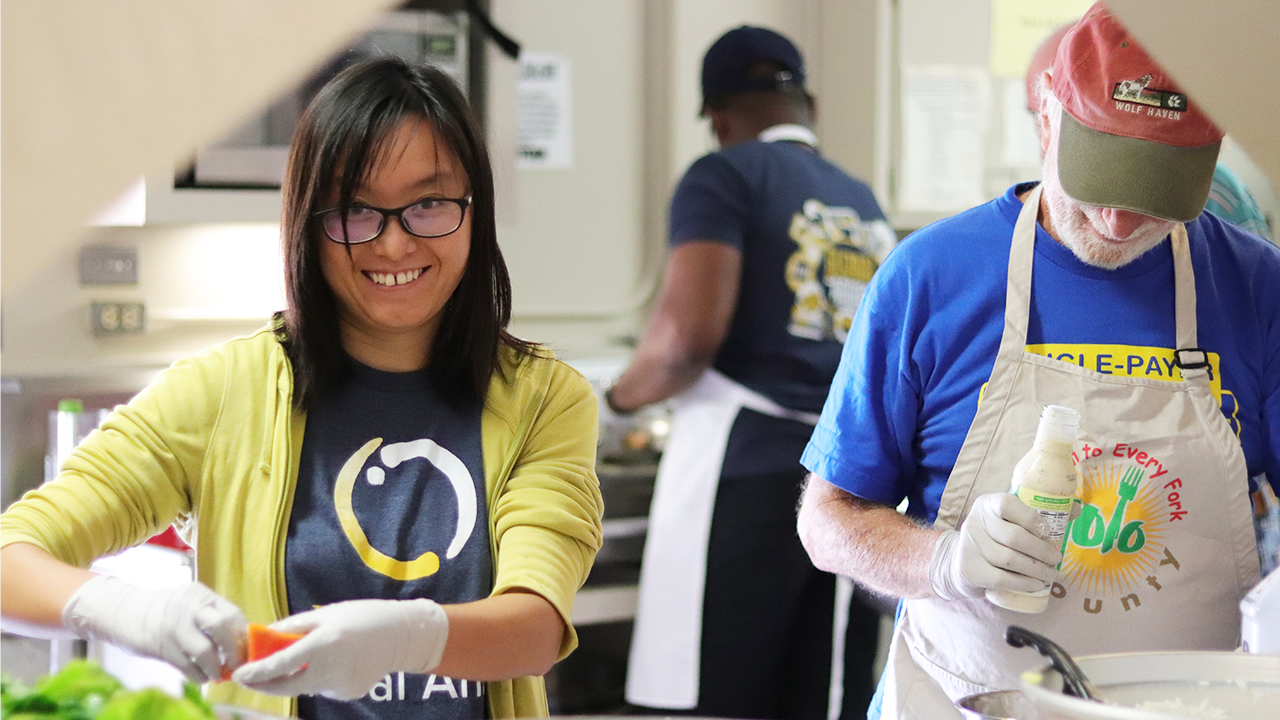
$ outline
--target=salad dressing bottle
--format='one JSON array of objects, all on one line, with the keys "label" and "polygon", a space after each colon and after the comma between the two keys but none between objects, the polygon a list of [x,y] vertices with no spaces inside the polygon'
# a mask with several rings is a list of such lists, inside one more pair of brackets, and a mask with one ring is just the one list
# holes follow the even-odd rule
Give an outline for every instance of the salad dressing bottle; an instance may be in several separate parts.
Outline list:
[{"label": "salad dressing bottle", "polygon": [[[1075,409],[1056,405],[1046,405],[1042,411],[1033,446],[1014,467],[1010,492],[1038,513],[1046,522],[1050,531],[1048,540],[1057,545],[1064,554],[1073,503],[1077,494],[1077,475],[1071,456],[1081,416]],[[1048,606],[1050,587],[1031,593],[988,588],[985,595],[990,602],[1005,609],[1027,613],[1040,613]]]}]

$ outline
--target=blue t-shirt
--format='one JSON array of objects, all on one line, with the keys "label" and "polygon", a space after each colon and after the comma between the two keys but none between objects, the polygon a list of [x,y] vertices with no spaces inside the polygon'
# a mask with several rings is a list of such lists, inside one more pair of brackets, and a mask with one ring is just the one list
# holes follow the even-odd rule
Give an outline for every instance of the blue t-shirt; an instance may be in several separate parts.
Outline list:
[{"label": "blue t-shirt", "polygon": [[[340,387],[308,414],[285,552],[288,605],[291,614],[338,601],[365,598],[396,599],[428,598],[443,604],[468,602],[487,597],[493,584],[480,427],[481,404],[449,405],[437,394],[424,373],[386,373],[349,360],[350,373]],[[299,717],[321,720],[379,720],[419,718],[466,720],[486,717],[487,707],[481,682],[426,675],[399,673],[388,676],[366,696],[350,703],[312,695],[299,697]],[[395,562],[384,572],[369,563],[381,553]],[[376,439],[376,449],[361,462],[358,454]]]},{"label": "blue t-shirt", "polygon": [[[897,240],[869,188],[826,160],[806,143],[787,141],[754,141],[736,144],[698,159],[686,172],[673,196],[670,214],[670,244],[674,247],[692,240],[713,240],[741,250],[743,261],[739,297],[729,331],[712,365],[716,370],[788,408],[816,413],[821,408],[840,357],[840,348],[866,283]],[[724,475],[794,470],[811,429],[800,423],[770,418],[746,410],[735,424],[726,453]]]},{"label": "blue t-shirt", "polygon": [[[810,471],[857,496],[893,506],[908,498],[908,514],[933,522],[944,487],[976,411],[980,390],[991,374],[1003,327],[1008,262],[1014,225],[1022,205],[1017,196],[1034,185],[1015,186],[998,199],[922,229],[903,240],[876,275],[855,318],[831,392],[801,463]],[[1263,471],[1280,487],[1280,462],[1274,442],[1280,434],[1280,249],[1205,212],[1187,227],[1195,278],[1199,346],[1210,352],[1213,390],[1242,445],[1251,477]],[[1027,349],[1103,372],[1161,379],[1170,377],[1174,340],[1173,259],[1168,241],[1112,272],[1087,265],[1037,227]]]}]

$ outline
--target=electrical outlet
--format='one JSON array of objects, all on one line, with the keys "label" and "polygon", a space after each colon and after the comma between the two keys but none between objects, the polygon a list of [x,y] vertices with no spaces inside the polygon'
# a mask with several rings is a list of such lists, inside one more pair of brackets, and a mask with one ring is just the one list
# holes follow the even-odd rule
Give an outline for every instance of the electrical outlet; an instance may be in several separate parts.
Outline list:
[{"label": "electrical outlet", "polygon": [[90,320],[91,332],[95,337],[129,334],[139,334],[145,331],[145,305],[141,302],[91,302],[90,307]]},{"label": "electrical outlet", "polygon": [[138,250],[132,247],[106,246],[87,246],[80,251],[79,262],[79,280],[82,285],[138,284]]}]

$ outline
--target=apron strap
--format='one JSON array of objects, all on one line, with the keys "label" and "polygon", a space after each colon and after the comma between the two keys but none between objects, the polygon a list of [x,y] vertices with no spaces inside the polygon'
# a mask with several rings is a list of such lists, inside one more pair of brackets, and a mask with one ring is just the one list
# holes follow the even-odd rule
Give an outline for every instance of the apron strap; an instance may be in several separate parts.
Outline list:
[{"label": "apron strap", "polygon": [[679,396],[673,404],[676,408],[685,403],[713,399],[717,402],[729,401],[737,406],[746,408],[771,417],[791,420],[814,426],[818,423],[819,414],[786,407],[781,405],[760,393],[730,378],[714,368],[708,368],[692,388]]},{"label": "apron strap", "polygon": [[1174,261],[1175,287],[1176,347],[1180,349],[1197,349],[1196,294],[1194,276],[1189,248],[1189,241],[1185,226],[1181,223],[1175,226],[1171,234],[1171,243]]},{"label": "apron strap", "polygon": [[[1038,212],[1043,185],[1037,185],[1026,198],[1013,232],[1007,276],[1005,316],[1001,342],[995,358],[992,371],[983,391],[974,417],[953,467],[948,489],[956,477],[974,478],[994,439],[999,418],[1005,414],[1010,404],[1018,401],[1011,391],[1025,351],[1031,294],[1031,280]],[[941,529],[952,529],[958,526],[970,500],[971,491],[953,493],[943,492],[933,527]]]},{"label": "apron strap", "polygon": [[1024,352],[1026,341],[1031,301],[1031,284],[1038,211],[1043,190],[1043,183],[1033,189],[1026,199],[1017,219],[1013,235],[1008,266],[1004,328],[998,357],[1014,361]]}]

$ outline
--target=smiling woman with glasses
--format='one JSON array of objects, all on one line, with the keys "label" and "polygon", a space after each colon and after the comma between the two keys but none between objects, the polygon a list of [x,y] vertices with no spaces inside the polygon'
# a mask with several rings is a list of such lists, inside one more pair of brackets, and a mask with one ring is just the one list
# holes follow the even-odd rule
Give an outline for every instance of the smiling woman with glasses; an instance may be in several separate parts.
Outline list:
[{"label": "smiling woman with glasses", "polygon": [[[9,627],[45,634],[68,630],[176,664],[193,681],[225,680],[206,691],[211,700],[306,718],[433,718],[454,720],[548,716],[542,675],[576,646],[571,606],[600,546],[602,505],[595,468],[597,403],[589,383],[545,348],[510,335],[511,284],[496,238],[492,171],[482,134],[461,92],[444,72],[393,59],[354,63],[321,89],[294,134],[283,190],[282,235],[288,306],[265,328],[180,361],[110,418],[66,462],[59,477],[15,503],[0,519],[0,608]],[[82,570],[95,558],[144,541],[173,522],[195,547],[198,583],[157,591]],[[266,658],[245,656],[249,621],[304,637]]]}]

